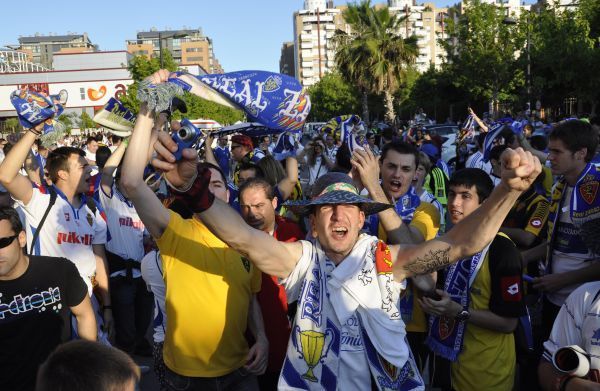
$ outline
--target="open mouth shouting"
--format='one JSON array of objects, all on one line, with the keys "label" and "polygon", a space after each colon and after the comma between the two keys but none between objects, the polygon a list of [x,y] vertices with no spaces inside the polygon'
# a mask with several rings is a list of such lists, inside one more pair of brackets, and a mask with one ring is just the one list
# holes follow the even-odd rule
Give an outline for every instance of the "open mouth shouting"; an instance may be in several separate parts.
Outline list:
[{"label": "open mouth shouting", "polygon": [[345,227],[341,226],[337,226],[332,228],[333,237],[336,239],[343,239],[347,236],[348,232],[348,229]]}]

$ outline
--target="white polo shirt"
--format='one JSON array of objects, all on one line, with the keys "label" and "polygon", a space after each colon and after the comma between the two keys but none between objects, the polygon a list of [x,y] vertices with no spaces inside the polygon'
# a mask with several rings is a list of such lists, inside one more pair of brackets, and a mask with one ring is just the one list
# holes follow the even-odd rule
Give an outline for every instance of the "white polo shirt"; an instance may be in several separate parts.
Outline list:
[{"label": "white polo shirt", "polygon": [[[96,259],[91,245],[98,244],[106,244],[107,228],[106,223],[101,214],[101,209],[97,208],[95,214],[87,207],[85,194],[81,196],[82,200],[81,205],[77,208],[70,204],[66,197],[58,188],[53,187],[57,194],[57,199],[45,221],[33,250],[33,255],[39,255],[61,257],[71,260],[76,266],[80,274],[86,283],[90,294],[92,290],[91,278],[96,272]],[[39,224],[49,204],[51,194],[34,186],[31,199],[28,204],[17,202],[21,206],[25,216],[27,240],[27,249],[31,249],[31,242]]]}]

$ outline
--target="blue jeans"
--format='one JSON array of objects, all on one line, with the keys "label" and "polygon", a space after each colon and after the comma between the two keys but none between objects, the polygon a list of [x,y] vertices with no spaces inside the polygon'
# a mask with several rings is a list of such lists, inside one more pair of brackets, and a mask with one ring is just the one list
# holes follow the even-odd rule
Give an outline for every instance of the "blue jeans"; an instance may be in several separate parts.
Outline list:
[{"label": "blue jeans", "polygon": [[119,276],[110,278],[110,288],[116,335],[116,346],[130,354],[134,353],[135,348],[141,344],[149,344],[146,340],[146,334],[152,318],[153,310],[153,295],[148,291],[144,280],[140,277],[129,280],[125,277]]},{"label": "blue jeans", "polygon": [[177,374],[166,367],[165,380],[168,391],[259,391],[258,383],[256,376],[247,372],[244,368],[240,368],[226,375],[211,378],[193,377],[189,377]]}]

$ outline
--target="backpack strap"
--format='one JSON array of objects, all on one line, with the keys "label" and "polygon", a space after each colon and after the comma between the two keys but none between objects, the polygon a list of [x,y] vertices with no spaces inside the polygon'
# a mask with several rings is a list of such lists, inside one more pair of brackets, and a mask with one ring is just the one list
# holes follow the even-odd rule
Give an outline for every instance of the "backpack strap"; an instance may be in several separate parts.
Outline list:
[{"label": "backpack strap", "polygon": [[37,228],[32,239],[30,250],[28,254],[32,255],[34,246],[39,237],[40,232],[47,217],[51,209],[55,203],[57,199],[57,194],[55,190],[50,186],[48,188],[50,194],[50,198],[48,206],[45,211],[43,216],[39,223]]}]

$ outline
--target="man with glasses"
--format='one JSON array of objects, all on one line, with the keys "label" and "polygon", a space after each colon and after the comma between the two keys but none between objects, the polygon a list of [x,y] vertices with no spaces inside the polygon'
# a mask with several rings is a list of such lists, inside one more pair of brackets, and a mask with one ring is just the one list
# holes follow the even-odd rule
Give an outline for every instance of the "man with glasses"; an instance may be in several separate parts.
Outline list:
[{"label": "man with glasses", "polygon": [[29,256],[23,251],[27,241],[18,213],[11,207],[1,207],[0,212],[0,347],[0,390],[33,390],[38,367],[58,345],[71,339],[70,313],[75,316],[79,336],[84,339],[95,341],[97,332],[95,318],[85,284],[73,263],[63,258]]}]

